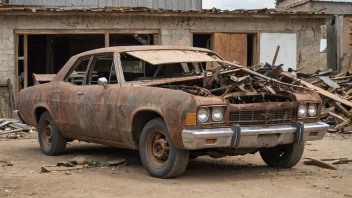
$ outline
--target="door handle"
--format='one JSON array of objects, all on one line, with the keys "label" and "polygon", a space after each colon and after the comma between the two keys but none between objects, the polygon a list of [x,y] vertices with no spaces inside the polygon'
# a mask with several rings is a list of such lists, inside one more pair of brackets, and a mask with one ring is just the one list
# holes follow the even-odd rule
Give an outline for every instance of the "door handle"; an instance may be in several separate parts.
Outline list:
[{"label": "door handle", "polygon": [[84,92],[77,92],[78,95],[84,95]]}]

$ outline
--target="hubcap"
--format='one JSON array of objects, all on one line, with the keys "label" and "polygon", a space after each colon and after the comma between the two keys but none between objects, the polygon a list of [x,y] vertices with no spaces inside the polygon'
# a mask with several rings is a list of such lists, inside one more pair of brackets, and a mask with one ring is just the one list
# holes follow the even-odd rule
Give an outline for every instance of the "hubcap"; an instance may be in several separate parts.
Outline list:
[{"label": "hubcap", "polygon": [[42,134],[43,140],[46,145],[50,146],[52,141],[52,128],[50,122],[47,120],[45,120],[43,124],[42,130]]},{"label": "hubcap", "polygon": [[147,153],[149,160],[154,166],[159,167],[163,166],[167,162],[169,155],[170,148],[169,145],[167,138],[164,132],[163,131],[155,130],[148,135],[147,140]]}]

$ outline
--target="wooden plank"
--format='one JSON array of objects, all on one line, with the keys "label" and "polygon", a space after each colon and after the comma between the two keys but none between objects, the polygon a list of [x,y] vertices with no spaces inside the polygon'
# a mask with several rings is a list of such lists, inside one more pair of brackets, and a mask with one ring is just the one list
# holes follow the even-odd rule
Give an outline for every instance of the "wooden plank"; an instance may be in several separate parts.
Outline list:
[{"label": "wooden plank", "polygon": [[15,106],[17,107],[16,103],[17,99],[17,93],[19,93],[19,64],[18,66],[19,62],[18,52],[19,50],[19,36],[20,35],[16,34],[14,36],[15,47],[14,45],[14,50],[15,58],[14,56],[15,73],[15,96],[14,94],[15,100]]},{"label": "wooden plank", "polygon": [[231,34],[232,51],[232,58],[240,63],[244,66],[247,66],[248,47],[247,40],[247,35],[245,34]]},{"label": "wooden plank", "polygon": [[109,47],[109,41],[110,43],[109,37],[110,39],[109,35],[109,31],[106,31],[105,34],[105,47]]},{"label": "wooden plank", "polygon": [[11,109],[10,114],[12,118],[12,111],[14,111],[16,106],[15,105],[15,100],[13,92],[13,85],[10,78],[9,77],[7,81],[9,94],[10,99],[9,97],[10,105],[10,111]]},{"label": "wooden plank", "polygon": [[346,105],[352,107],[352,103],[350,101],[343,99],[338,96],[331,93],[321,88],[311,84],[311,83],[306,82],[302,80],[300,80],[296,78],[289,73],[285,72],[282,73],[282,74],[290,78],[293,78],[300,81],[300,83],[308,88],[315,90],[318,93],[334,100],[341,103]]},{"label": "wooden plank", "polygon": [[144,30],[136,29],[114,29],[112,30],[108,30],[110,34],[160,34],[160,30],[158,29],[153,29],[147,30],[149,29]]},{"label": "wooden plank", "polygon": [[106,30],[84,30],[74,29],[70,30],[66,29],[15,29],[15,34],[33,35],[44,34],[105,34]]},{"label": "wooden plank", "polygon": [[344,122],[348,119],[343,118],[343,117],[336,114],[332,112],[328,112],[328,114],[334,117],[335,117],[343,122]]},{"label": "wooden plank", "polygon": [[0,133],[0,135],[8,134],[13,133],[23,132],[23,129],[14,129],[14,130],[3,132]]},{"label": "wooden plank", "polygon": [[24,35],[24,62],[23,66],[24,76],[24,88],[27,88],[28,86],[28,35]]},{"label": "wooden plank", "polygon": [[340,72],[342,68],[341,67],[341,61],[343,56],[342,45],[343,40],[342,42],[343,22],[343,16],[336,16],[336,21],[335,19],[336,25],[337,43],[337,71]]},{"label": "wooden plank", "polygon": [[242,66],[247,66],[247,35],[245,34],[235,34],[219,33],[215,33],[212,38],[212,49],[226,60],[230,62],[235,62],[233,61],[239,62]]},{"label": "wooden plank", "polygon": [[337,38],[335,28],[335,24],[333,19],[329,19],[328,21],[327,19],[327,60],[328,68],[331,69],[336,70],[337,68]]},{"label": "wooden plank", "polygon": [[27,34],[31,35],[46,34],[105,34],[107,30],[110,34],[159,34],[161,30],[157,29],[110,29],[106,30],[78,29],[15,29],[15,34]]},{"label": "wooden plank", "polygon": [[3,109],[3,105],[4,103],[3,98],[1,98],[0,103],[0,108],[1,116],[2,118],[6,118],[6,117],[5,113]]},{"label": "wooden plank", "polygon": [[258,34],[254,34],[253,43],[253,50],[252,65],[255,65],[260,63],[260,41],[259,43],[260,39],[260,33],[256,33]]},{"label": "wooden plank", "polygon": [[276,66],[275,65],[279,51],[280,51],[280,45],[278,45],[276,50],[275,55],[273,59],[272,66]]},{"label": "wooden plank", "polygon": [[82,169],[85,167],[82,165],[79,166],[70,167],[56,166],[49,166],[41,167],[41,172],[46,172],[61,171],[68,171]]}]

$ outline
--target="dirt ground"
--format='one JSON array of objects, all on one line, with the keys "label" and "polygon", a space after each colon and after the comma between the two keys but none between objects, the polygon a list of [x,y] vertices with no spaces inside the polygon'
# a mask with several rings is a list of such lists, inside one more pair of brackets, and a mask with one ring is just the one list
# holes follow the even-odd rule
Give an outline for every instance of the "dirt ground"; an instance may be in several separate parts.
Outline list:
[{"label": "dirt ground", "polygon": [[[28,138],[16,140],[0,139],[0,160],[13,161],[13,166],[7,166],[3,162],[0,167],[0,197],[100,197],[203,197],[301,197],[352,197],[352,164],[337,165],[338,170],[328,170],[313,166],[304,165],[302,161],[295,167],[291,169],[278,169],[266,167],[258,154],[214,159],[207,157],[200,157],[190,162],[185,173],[181,178],[165,180],[150,177],[142,166],[137,152],[109,147],[90,143],[73,142],[68,144],[67,151],[64,155],[52,157],[42,154],[35,133]],[[306,146],[304,157],[325,158],[352,158],[352,135],[333,135],[326,136],[322,141],[313,142]],[[80,155],[89,159],[106,163],[111,160],[126,158],[126,165],[119,167],[91,168],[66,172],[59,172],[41,173],[41,167],[47,165],[54,165],[59,162],[67,160]]]}]

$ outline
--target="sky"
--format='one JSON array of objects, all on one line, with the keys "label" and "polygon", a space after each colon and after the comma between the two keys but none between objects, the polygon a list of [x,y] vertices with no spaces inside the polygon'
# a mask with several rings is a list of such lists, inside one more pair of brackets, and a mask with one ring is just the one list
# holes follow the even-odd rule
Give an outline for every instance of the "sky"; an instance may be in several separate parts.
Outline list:
[{"label": "sky", "polygon": [[[203,0],[203,9],[210,9],[214,7],[224,10],[244,9],[251,9],[270,8],[275,8],[275,0]],[[341,1],[352,2],[352,0],[328,0],[331,1]]]}]

